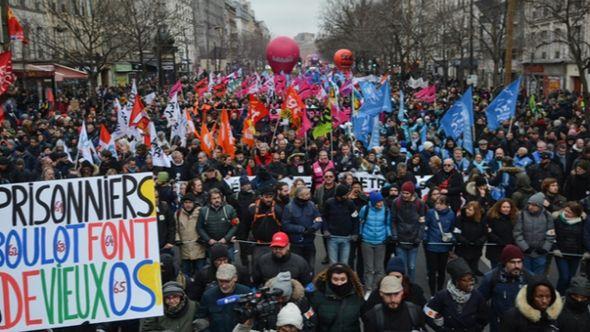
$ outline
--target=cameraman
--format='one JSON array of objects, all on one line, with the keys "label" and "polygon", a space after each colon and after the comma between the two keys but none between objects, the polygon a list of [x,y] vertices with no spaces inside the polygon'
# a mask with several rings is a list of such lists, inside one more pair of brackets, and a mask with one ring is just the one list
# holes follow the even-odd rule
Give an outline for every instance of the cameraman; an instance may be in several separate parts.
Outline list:
[{"label": "cameraman", "polygon": [[[296,305],[292,303],[287,303],[280,311],[277,316],[276,329],[277,332],[297,332],[303,330],[303,320],[302,315],[299,309]],[[242,324],[237,324],[233,330],[233,332],[242,332],[257,331],[252,329],[253,320],[249,320]]]},{"label": "cameraman", "polygon": [[196,316],[196,324],[199,326],[208,326],[208,328],[200,330],[215,332],[231,332],[238,322],[237,317],[237,313],[234,309],[237,303],[233,303],[222,306],[217,305],[217,300],[233,295],[238,295],[250,293],[248,287],[238,283],[238,277],[236,267],[230,264],[221,264],[216,272],[217,285],[206,290],[202,297]]}]

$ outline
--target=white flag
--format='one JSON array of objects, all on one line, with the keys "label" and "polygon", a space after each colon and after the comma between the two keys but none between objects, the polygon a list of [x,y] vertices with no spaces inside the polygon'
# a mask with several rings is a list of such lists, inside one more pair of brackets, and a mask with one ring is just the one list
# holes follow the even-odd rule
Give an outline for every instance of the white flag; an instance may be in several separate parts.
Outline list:
[{"label": "white flag", "polygon": [[78,148],[78,153],[82,155],[87,161],[94,165],[94,159],[93,155],[97,153],[92,142],[88,137],[85,125],[85,121],[83,121],[78,141],[77,150]]}]

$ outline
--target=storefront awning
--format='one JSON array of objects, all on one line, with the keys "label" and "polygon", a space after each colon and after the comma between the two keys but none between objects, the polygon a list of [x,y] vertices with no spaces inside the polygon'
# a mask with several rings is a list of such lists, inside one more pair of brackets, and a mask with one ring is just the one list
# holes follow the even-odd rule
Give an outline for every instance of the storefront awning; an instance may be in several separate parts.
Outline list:
[{"label": "storefront awning", "polygon": [[68,79],[87,79],[88,77],[87,73],[84,72],[73,68],[58,64],[55,64],[55,80],[58,82]]}]

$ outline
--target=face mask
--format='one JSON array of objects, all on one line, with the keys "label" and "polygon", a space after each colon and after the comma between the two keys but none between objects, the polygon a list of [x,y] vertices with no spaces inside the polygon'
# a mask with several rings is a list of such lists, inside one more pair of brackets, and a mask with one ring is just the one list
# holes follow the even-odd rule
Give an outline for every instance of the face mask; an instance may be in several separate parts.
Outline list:
[{"label": "face mask", "polygon": [[590,301],[578,301],[571,299],[573,298],[568,298],[567,301],[568,306],[574,311],[579,312],[586,310],[589,304],[590,306]]},{"label": "face mask", "polygon": [[340,285],[335,285],[330,283],[330,287],[335,294],[341,297],[342,297],[350,293],[353,287],[352,283],[351,282],[347,282],[347,283]]}]

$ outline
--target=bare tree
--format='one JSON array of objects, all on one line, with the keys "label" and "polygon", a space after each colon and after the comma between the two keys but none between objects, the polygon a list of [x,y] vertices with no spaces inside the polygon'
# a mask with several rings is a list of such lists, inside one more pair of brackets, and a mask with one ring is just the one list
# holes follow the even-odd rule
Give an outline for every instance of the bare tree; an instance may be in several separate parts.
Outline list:
[{"label": "bare tree", "polygon": [[[587,25],[590,20],[590,0],[563,0],[559,1],[549,0],[529,0],[527,4],[535,9],[528,11],[532,14],[536,10],[539,16],[552,20],[559,25],[561,25],[561,29],[555,29],[551,40],[539,40],[536,44],[537,48],[553,43],[565,44],[568,48],[571,59],[575,64],[579,72],[582,89],[582,96],[586,105],[590,103],[590,91],[587,78],[586,73],[590,68],[590,46],[589,39],[584,39],[583,30]],[[527,17],[528,23],[534,26],[537,18],[535,15]],[[586,120],[590,124],[590,112],[585,112]]]},{"label": "bare tree", "polygon": [[500,84],[500,79],[499,75],[502,62],[502,57],[504,52],[506,9],[506,4],[499,0],[489,0],[478,3],[478,6],[481,13],[475,20],[480,29],[478,37],[479,44],[484,54],[487,54],[493,63],[492,80],[494,88]]},{"label": "bare tree", "polygon": [[73,67],[80,68],[88,74],[91,87],[91,94],[95,92],[98,76],[111,64],[125,57],[128,51],[127,45],[128,41],[119,38],[124,28],[119,24],[121,20],[120,2],[115,0],[89,0],[81,3],[77,2],[68,2],[58,6],[52,1],[47,1],[43,4],[49,24],[54,29],[47,29],[41,42],[43,47],[49,50],[54,57]]}]

